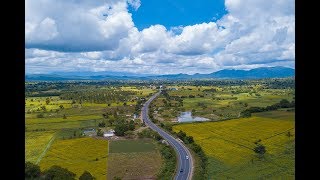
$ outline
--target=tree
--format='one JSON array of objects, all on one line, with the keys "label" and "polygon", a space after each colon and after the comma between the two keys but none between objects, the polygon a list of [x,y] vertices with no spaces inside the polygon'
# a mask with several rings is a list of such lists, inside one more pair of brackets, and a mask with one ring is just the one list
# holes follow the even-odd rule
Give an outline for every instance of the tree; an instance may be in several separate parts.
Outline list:
[{"label": "tree", "polygon": [[84,171],[83,173],[79,178],[79,180],[94,180],[95,179],[88,171]]},{"label": "tree", "polygon": [[135,129],[135,125],[133,120],[131,120],[128,125],[128,129],[132,131]]},{"label": "tree", "polygon": [[44,114],[42,113],[38,114],[37,113],[37,118],[44,118]]},{"label": "tree", "polygon": [[97,132],[97,136],[98,136],[102,137],[104,133],[103,132],[100,128],[99,128]]},{"label": "tree", "polygon": [[46,106],[41,106],[41,109],[44,111],[46,111]]},{"label": "tree", "polygon": [[115,135],[120,136],[124,136],[125,134],[124,133],[128,130],[128,126],[124,123],[123,122],[118,124],[115,126],[114,132],[115,130]]},{"label": "tree", "polygon": [[50,99],[48,98],[46,98],[46,104],[48,105],[50,103]]},{"label": "tree", "polygon": [[110,116],[106,113],[104,113],[102,114],[103,118],[108,118]]},{"label": "tree", "polygon": [[128,104],[125,102],[124,101],[123,106],[126,106]]},{"label": "tree", "polygon": [[64,106],[62,105],[59,106],[60,109],[64,109]]},{"label": "tree", "polygon": [[106,125],[107,124],[103,121],[97,125],[100,127],[105,127]]},{"label": "tree", "polygon": [[67,119],[67,117],[64,113],[63,118],[63,119]]},{"label": "tree", "polygon": [[240,113],[241,117],[251,117],[251,112],[249,110],[245,110]]},{"label": "tree", "polygon": [[43,172],[45,179],[56,180],[75,180],[75,178],[76,174],[72,172],[65,168],[59,167],[61,166],[54,165],[49,169]]},{"label": "tree", "polygon": [[264,145],[260,144],[259,144],[254,148],[254,152],[259,153],[257,154],[263,155],[266,151],[266,149]]},{"label": "tree", "polygon": [[186,135],[186,133],[180,130],[177,134],[177,136],[181,139],[183,139]]},{"label": "tree", "polygon": [[289,107],[290,106],[290,102],[286,99],[282,99],[279,104],[280,104],[280,107],[285,108]]},{"label": "tree", "polygon": [[25,179],[33,179],[39,177],[41,172],[40,169],[40,167],[39,166],[34,164],[30,162],[26,162],[25,165]]},{"label": "tree", "polygon": [[187,136],[184,138],[184,142],[188,144],[190,144],[194,142],[194,141],[192,136]]}]

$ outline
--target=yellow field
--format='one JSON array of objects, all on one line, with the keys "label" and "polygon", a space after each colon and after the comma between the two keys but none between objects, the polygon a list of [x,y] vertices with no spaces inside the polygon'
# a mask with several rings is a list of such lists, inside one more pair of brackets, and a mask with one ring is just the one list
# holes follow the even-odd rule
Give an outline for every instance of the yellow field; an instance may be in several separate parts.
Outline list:
[{"label": "yellow field", "polygon": [[[229,165],[240,163],[254,157],[255,155],[254,151],[252,150],[255,146],[254,142],[260,139],[262,144],[266,146],[267,152],[270,154],[276,154],[283,151],[284,147],[288,141],[292,140],[294,136],[290,138],[285,135],[288,130],[294,135],[294,121],[280,121],[276,119],[257,117],[253,117],[247,118],[217,122],[198,123],[178,125],[173,127],[174,131],[178,132],[180,130],[186,132],[188,136],[193,136],[195,141],[202,147],[207,155],[215,158]],[[283,134],[276,135],[280,133]]]},{"label": "yellow field", "polygon": [[43,158],[40,163],[41,171],[49,168],[53,165],[57,165],[66,168],[71,171],[75,173],[78,177],[86,170],[99,180],[106,180],[107,170],[108,144],[107,140],[96,139],[90,138],[77,138],[79,139],[57,140],[52,144],[50,149],[47,153]]},{"label": "yellow field", "polygon": [[[215,122],[193,123],[173,126],[173,130],[177,132],[180,130],[184,131],[189,136],[193,136],[195,142],[202,147],[208,158],[208,171],[209,179],[294,179],[295,175],[295,137],[294,135],[295,131],[294,112],[280,111],[269,111],[271,112],[254,113],[252,118],[245,118]],[[266,153],[262,156],[258,156],[252,149],[256,146],[254,142],[260,139],[266,149]],[[289,131],[291,136],[286,135]]]},{"label": "yellow field", "polygon": [[[52,96],[50,97],[38,97],[26,98],[25,103],[26,111],[30,110],[31,111],[36,111],[37,109],[41,110],[40,106],[46,106],[47,111],[58,109],[60,109],[60,107],[58,106],[63,105],[65,109],[66,108],[71,108],[71,100],[60,100],[60,98],[58,97]],[[50,103],[48,104],[46,104],[46,98],[50,98]]]},{"label": "yellow field", "polygon": [[25,124],[26,122],[26,125],[32,124],[36,124],[41,123],[39,124],[47,123],[51,123],[66,122],[75,121],[88,120],[101,119],[102,116],[100,115],[84,115],[82,116],[68,116],[67,119],[63,119],[62,117],[58,118],[38,118],[26,119]]},{"label": "yellow field", "polygon": [[137,95],[140,96],[146,96],[150,94],[151,93],[153,93],[157,91],[158,90],[156,90],[149,88],[144,88],[138,89],[135,87],[121,87],[121,90],[128,91],[132,91],[137,92]]},{"label": "yellow field", "polygon": [[55,133],[54,131],[42,131],[40,132],[26,132],[25,135],[25,161],[29,161],[33,163],[36,163],[40,157],[40,156],[42,153],[46,148],[48,144],[53,137]]}]

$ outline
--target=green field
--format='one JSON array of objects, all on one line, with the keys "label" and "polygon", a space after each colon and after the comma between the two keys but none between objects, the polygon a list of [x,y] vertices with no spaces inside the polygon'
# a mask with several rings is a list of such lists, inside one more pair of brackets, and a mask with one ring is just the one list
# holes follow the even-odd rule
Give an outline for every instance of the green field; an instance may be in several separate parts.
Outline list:
[{"label": "green field", "polygon": [[157,174],[161,168],[162,160],[160,153],[154,141],[150,140],[121,140],[117,141],[111,141],[110,144],[108,163],[108,179],[112,179],[115,177],[119,177],[122,179],[155,179]]},{"label": "green field", "polygon": [[153,142],[149,141],[145,141],[141,140],[137,141],[131,140],[121,140],[117,141],[113,141],[111,144],[110,142],[110,153],[121,153],[140,152],[147,152],[154,151],[156,148]]},{"label": "green field", "polygon": [[[158,111],[157,116],[160,120],[171,121],[175,121],[180,112],[185,111],[194,111],[193,115],[207,118],[213,120],[222,120],[224,119],[239,118],[240,112],[250,107],[265,107],[279,102],[280,100],[285,99],[292,101],[294,97],[294,89],[270,89],[257,85],[253,85],[249,86],[225,86],[221,87],[215,86],[170,86],[167,88],[177,88],[177,90],[169,90],[168,94],[173,97],[181,97],[183,101],[183,106],[177,106],[177,101],[173,100],[167,100],[171,105],[166,105],[162,102],[165,98],[161,96],[156,100],[153,103]],[[215,91],[209,91],[213,89]]]},{"label": "green field", "polygon": [[[216,122],[192,123],[173,126],[174,131],[178,132],[180,130],[186,132],[188,136],[193,136],[196,143],[202,147],[209,159],[209,173],[210,177],[218,179],[226,179],[230,178],[241,179],[279,178],[290,179],[294,179],[294,135],[295,125],[293,117],[295,112],[273,111],[271,118],[269,113],[262,113],[252,117]],[[253,150],[255,146],[255,142],[259,140],[266,148],[266,153],[260,158]],[[291,137],[287,137],[287,132],[291,132]]]},{"label": "green field", "polygon": [[40,164],[41,169],[44,170],[49,168],[54,165],[57,165],[67,169],[75,173],[78,177],[86,170],[98,179],[106,179],[107,171],[108,149],[108,141],[104,140],[89,138],[78,138],[76,139],[60,140],[56,140],[41,161]]}]

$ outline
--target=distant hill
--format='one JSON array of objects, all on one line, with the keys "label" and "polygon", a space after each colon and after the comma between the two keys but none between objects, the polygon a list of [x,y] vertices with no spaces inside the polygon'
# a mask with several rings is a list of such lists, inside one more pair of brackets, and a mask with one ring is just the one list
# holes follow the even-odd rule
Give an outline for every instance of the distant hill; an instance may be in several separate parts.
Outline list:
[{"label": "distant hill", "polygon": [[251,79],[274,78],[279,78],[290,77],[295,76],[295,69],[277,66],[275,67],[265,67],[257,68],[249,70],[239,70],[229,69],[222,70],[208,74],[201,74],[197,73],[192,75],[185,74],[179,73],[181,74],[157,75],[149,75],[115,72],[117,73],[109,72],[84,72],[86,73],[78,72],[55,73],[53,74],[30,74],[25,76],[26,81],[52,81],[75,80],[150,80],[154,79],[165,80],[177,80],[200,79]]}]

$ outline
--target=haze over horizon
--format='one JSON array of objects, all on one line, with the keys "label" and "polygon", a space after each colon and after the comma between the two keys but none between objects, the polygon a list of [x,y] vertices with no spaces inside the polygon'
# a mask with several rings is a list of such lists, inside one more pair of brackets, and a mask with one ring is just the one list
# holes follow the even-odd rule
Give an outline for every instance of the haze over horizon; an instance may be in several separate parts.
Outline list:
[{"label": "haze over horizon", "polygon": [[260,67],[282,66],[294,68],[295,62],[295,16],[293,0],[273,0],[269,1],[257,0],[222,0],[214,1],[207,0],[196,2],[189,0],[172,2],[167,0],[162,1],[148,0],[108,0],[104,1],[92,0],[69,1],[61,0],[26,0],[26,10],[25,35],[26,46],[25,51],[26,73],[78,72],[88,71],[97,72],[101,71],[124,72],[139,74],[180,74],[211,73],[223,69],[250,69]]}]

